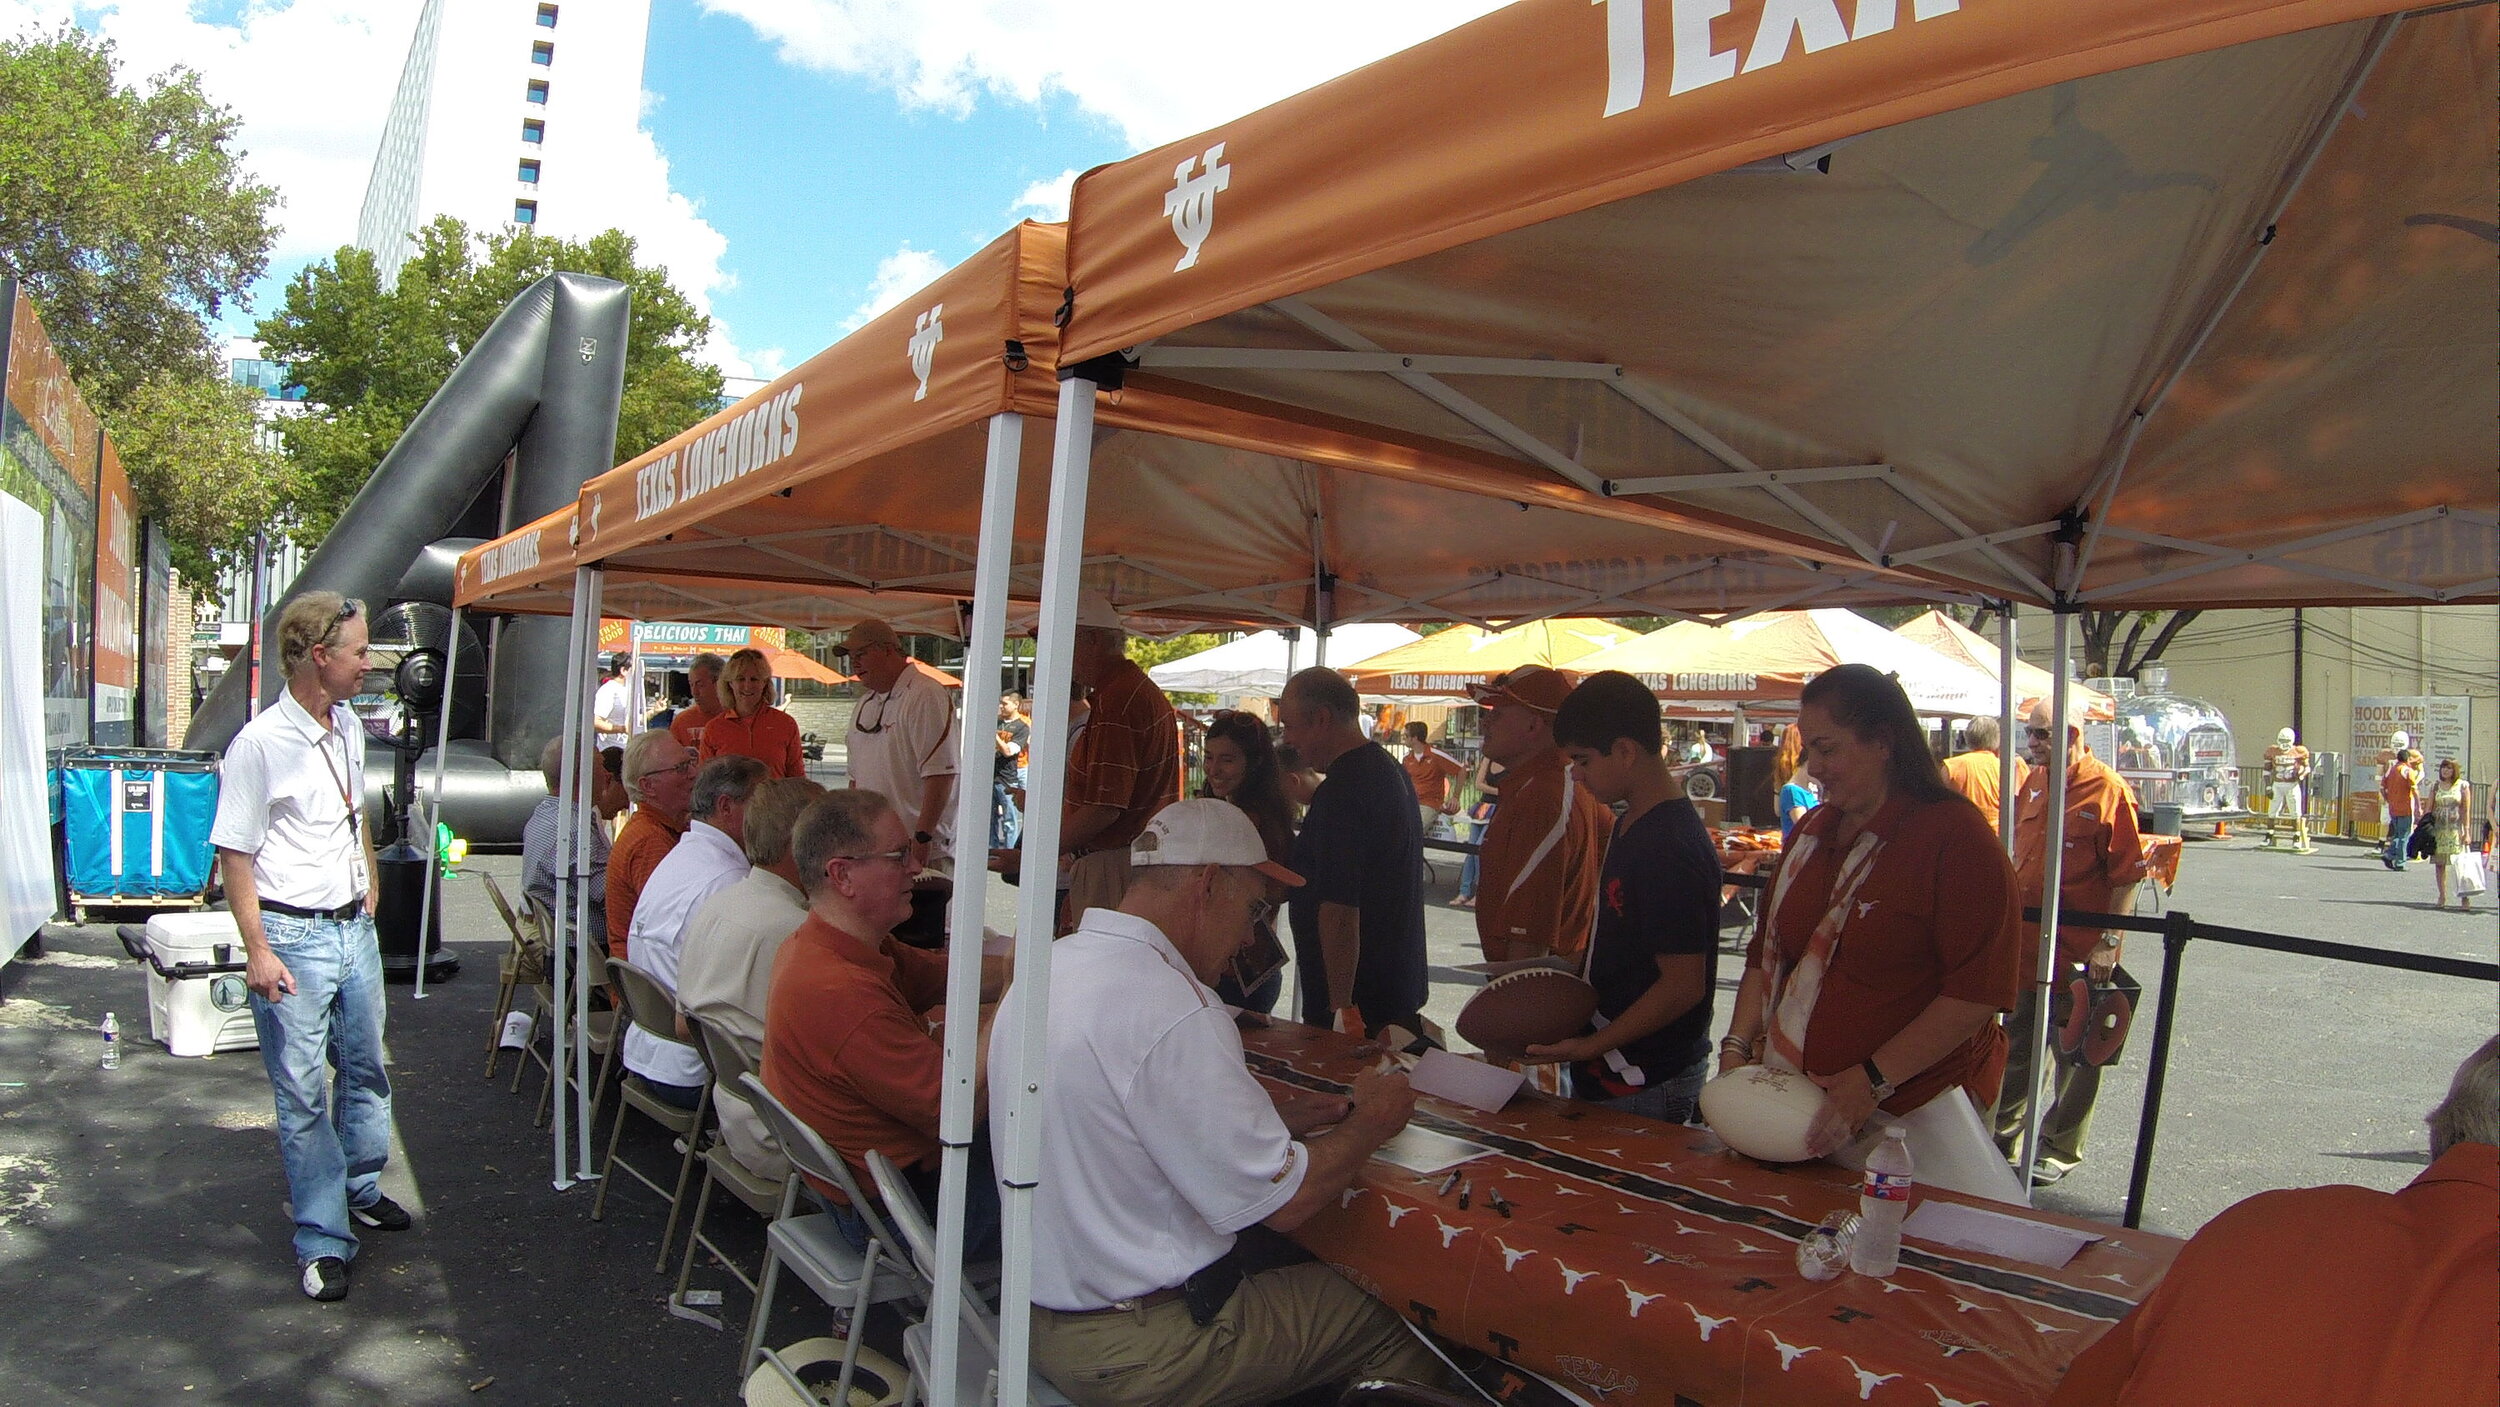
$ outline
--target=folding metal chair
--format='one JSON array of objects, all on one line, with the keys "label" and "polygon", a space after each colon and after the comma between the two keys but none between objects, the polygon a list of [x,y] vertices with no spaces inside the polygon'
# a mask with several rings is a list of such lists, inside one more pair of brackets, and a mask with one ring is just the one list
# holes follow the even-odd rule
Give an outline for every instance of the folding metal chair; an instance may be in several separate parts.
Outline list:
[{"label": "folding metal chair", "polygon": [[768,1226],[766,1258],[741,1363],[742,1376],[760,1363],[772,1364],[804,1402],[815,1399],[792,1366],[763,1342],[783,1265],[789,1266],[825,1304],[849,1311],[848,1337],[831,1402],[847,1403],[867,1314],[873,1304],[903,1301],[926,1303],[929,1285],[912,1263],[876,1204],[862,1193],[844,1160],[764,1086],[757,1074],[742,1074],[741,1089],[765,1119],[795,1171],[841,1192],[868,1229],[866,1249],[853,1248],[830,1212],[792,1215],[799,1182],[794,1178],[786,1187],[780,1216]]},{"label": "folding metal chair", "polygon": [[[533,1043],[525,1052],[547,1077],[536,1107],[534,1125],[542,1127],[548,1123],[553,1096],[559,1084],[570,1089],[576,1077],[568,1066],[560,1082],[550,1063],[551,1056],[540,1052],[535,1043],[536,1033],[553,1032],[555,1022],[562,1022],[569,1033],[575,1029],[571,1009],[558,1011],[551,981],[540,981],[530,989],[537,1019]],[[587,1033],[582,1037],[591,1053],[599,1058],[588,1125],[594,1129],[604,1102],[604,1095],[614,1071],[618,1043],[617,1014],[612,1011],[592,1011],[589,1016]],[[556,932],[554,915],[543,900],[533,896],[527,900],[532,914],[551,937]],[[517,1093],[527,1067],[527,1062],[517,1062],[510,1090]],[[574,981],[582,981],[585,974],[576,971]]]},{"label": "folding metal chair", "polygon": [[[739,1160],[724,1138],[703,1151],[704,1171],[670,1304],[671,1313],[719,1328],[721,1320],[685,1305],[685,1293],[698,1248],[708,1252],[751,1294],[750,1313],[759,1283],[705,1236],[706,1217],[715,1185],[724,1185],[768,1226],[786,1213],[795,1195],[795,1172],[787,1172],[777,1180]],[[752,1108],[740,1079],[755,1071],[741,1044],[714,1024],[690,1013],[686,1021],[694,1031],[712,1081],[716,1126],[732,1101],[742,1108]]]},{"label": "folding metal chair", "polygon": [[[620,1102],[614,1119],[590,1216],[594,1221],[603,1219],[605,1199],[619,1168],[667,1200],[670,1209],[654,1271],[665,1272],[668,1252],[682,1212],[710,1110],[711,1084],[707,1076],[693,1110],[683,1109],[657,1096],[642,1077],[629,1072],[619,1087]],[[643,969],[611,957],[606,964],[611,986],[623,996],[629,1023],[660,1039],[675,1042],[678,1008],[672,995]],[[664,1186],[616,1154],[628,1111],[643,1115],[677,1137],[683,1148],[674,1189]]]},{"label": "folding metal chair", "polygon": [[[997,1400],[998,1353],[997,1318],[975,1294],[967,1276],[959,1310],[964,1332],[960,1335],[956,1378],[951,1401],[961,1407],[986,1407]],[[914,1192],[888,1157],[872,1148],[865,1157],[891,1221],[909,1249],[917,1274],[933,1284],[936,1275],[935,1234]],[[904,1355],[913,1379],[907,1403],[944,1400],[929,1392],[932,1330],[927,1318],[905,1329]],[[1073,1407],[1072,1403],[1036,1371],[1030,1375],[1029,1401],[1047,1407]]]},{"label": "folding metal chair", "polygon": [[[516,914],[493,875],[480,871],[480,877],[493,906],[510,934],[511,942],[499,965],[499,986],[486,1040],[488,1058],[484,1078],[492,1080],[502,1052],[501,1040],[504,1021],[514,1005],[516,990],[525,976],[535,983],[543,972],[539,965],[539,955],[544,949],[546,940],[534,908],[526,917]],[[537,933],[536,944],[531,943],[531,933]]]}]

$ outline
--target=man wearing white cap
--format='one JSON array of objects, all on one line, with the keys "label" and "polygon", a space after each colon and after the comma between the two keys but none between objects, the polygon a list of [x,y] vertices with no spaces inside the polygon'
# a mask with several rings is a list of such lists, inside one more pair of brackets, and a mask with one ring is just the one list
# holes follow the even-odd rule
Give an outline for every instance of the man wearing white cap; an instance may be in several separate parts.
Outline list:
[{"label": "man wearing white cap", "polygon": [[1125,624],[1108,599],[1093,590],[1081,593],[1071,661],[1074,681],[1092,692],[1091,712],[1069,755],[1059,848],[1070,869],[1067,913],[1071,922],[1089,907],[1118,908],[1127,887],[1130,847],[1155,813],[1180,798],[1181,772],[1177,718],[1164,692],[1125,654]]},{"label": "man wearing white cap", "polygon": [[[1444,1382],[1439,1364],[1386,1307],[1260,1227],[1286,1232],[1338,1198],[1377,1148],[1406,1124],[1415,1100],[1403,1074],[1364,1073],[1346,1098],[1303,1095],[1276,1100],[1247,1072],[1238,1029],[1210,987],[1270,904],[1271,885],[1299,886],[1300,877],[1269,861],[1254,824],[1230,803],[1203,798],[1171,804],[1146,823],[1130,849],[1131,880],[1119,908],[1091,908],[1054,950],[1048,994],[1048,1065],[1039,1180],[1033,1195],[1033,1350],[1035,1367],[1081,1407],[1265,1402],[1358,1377]],[[1018,983],[1001,1006],[991,1045],[991,1083],[1012,1088],[1028,989]],[[991,1108],[993,1143],[1007,1139],[1004,1104]],[[1296,1137],[1329,1122],[1332,1132]]]}]

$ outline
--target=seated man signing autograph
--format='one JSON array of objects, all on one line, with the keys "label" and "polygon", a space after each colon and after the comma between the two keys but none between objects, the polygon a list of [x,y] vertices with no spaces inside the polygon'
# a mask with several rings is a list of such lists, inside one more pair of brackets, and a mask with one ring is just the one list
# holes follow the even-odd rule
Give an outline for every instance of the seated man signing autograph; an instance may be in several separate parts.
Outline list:
[{"label": "seated man signing autograph", "polygon": [[[1254,824],[1229,802],[1194,798],[1160,810],[1130,846],[1131,879],[1119,909],[1091,908],[1053,953],[1040,1177],[1033,1208],[1033,1355],[1036,1368],[1081,1407],[1167,1407],[1264,1402],[1357,1376],[1443,1383],[1439,1362],[1387,1309],[1322,1265],[1238,1232],[1297,1226],[1345,1190],[1375,1149],[1405,1125],[1415,1100],[1403,1074],[1365,1073],[1346,1099],[1302,1096],[1279,1105],[1246,1069],[1238,1029],[1208,986],[1246,942],[1266,905],[1264,876],[1294,886],[1300,878],[1270,861]],[[1001,1006],[992,1058],[1016,1050],[1028,989],[1019,983]],[[993,1107],[994,1139],[1005,1139],[1005,1109]],[[1333,1132],[1297,1139],[1296,1134],[1333,1120]]]}]

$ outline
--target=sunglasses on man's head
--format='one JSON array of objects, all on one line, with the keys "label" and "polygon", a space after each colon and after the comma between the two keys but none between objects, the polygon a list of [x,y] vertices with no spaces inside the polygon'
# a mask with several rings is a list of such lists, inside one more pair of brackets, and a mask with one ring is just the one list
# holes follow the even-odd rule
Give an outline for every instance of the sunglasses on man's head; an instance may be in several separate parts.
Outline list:
[{"label": "sunglasses on man's head", "polygon": [[353,599],[345,600],[321,638],[317,643],[326,646],[333,643],[341,625],[347,621],[356,617],[360,609],[360,603]]}]

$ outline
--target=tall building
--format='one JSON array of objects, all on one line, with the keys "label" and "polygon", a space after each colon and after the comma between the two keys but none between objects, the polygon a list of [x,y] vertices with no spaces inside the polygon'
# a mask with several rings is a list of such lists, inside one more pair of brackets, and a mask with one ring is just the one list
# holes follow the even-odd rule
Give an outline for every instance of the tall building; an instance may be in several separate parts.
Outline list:
[{"label": "tall building", "polygon": [[632,140],[637,124],[651,0],[424,0],[365,194],[355,242],[375,255],[386,286],[413,249],[414,232],[441,214],[456,216],[477,231],[522,224],[565,236],[588,236],[610,223],[598,219],[596,155]]}]

